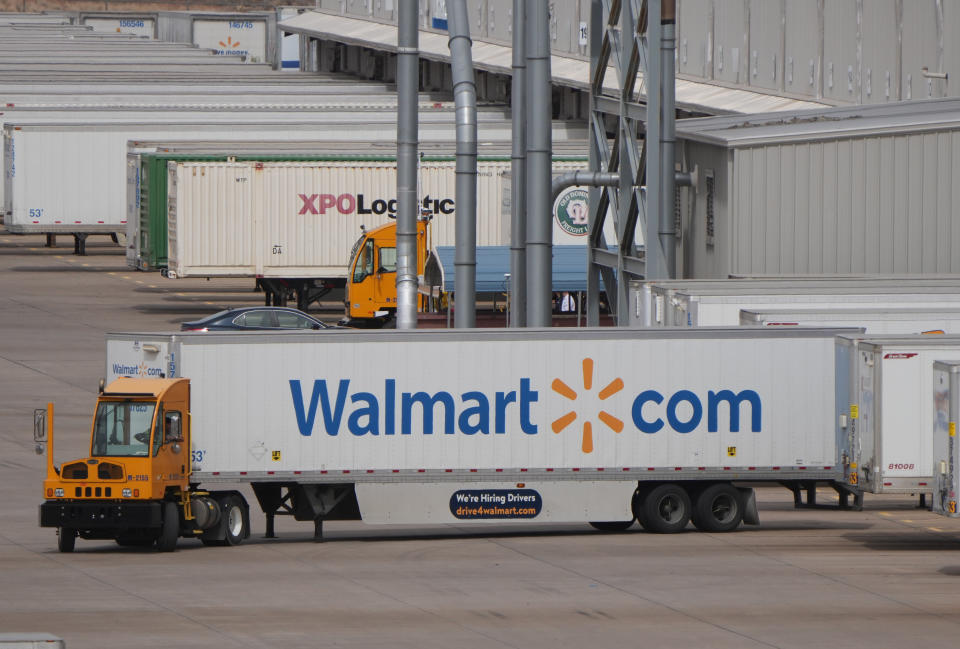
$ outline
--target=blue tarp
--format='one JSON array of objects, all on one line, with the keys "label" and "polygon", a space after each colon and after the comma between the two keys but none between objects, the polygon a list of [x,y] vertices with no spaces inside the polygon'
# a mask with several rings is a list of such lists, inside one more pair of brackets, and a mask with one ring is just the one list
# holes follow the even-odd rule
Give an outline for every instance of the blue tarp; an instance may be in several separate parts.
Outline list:
[{"label": "blue tarp", "polygon": [[[587,246],[574,245],[553,245],[552,290],[556,292],[567,291],[587,291]],[[510,246],[483,246],[477,249],[476,292],[481,293],[506,292],[508,288],[506,274],[510,274]],[[437,258],[442,266],[444,292],[453,292],[455,288],[454,246],[438,246],[435,250]]]}]

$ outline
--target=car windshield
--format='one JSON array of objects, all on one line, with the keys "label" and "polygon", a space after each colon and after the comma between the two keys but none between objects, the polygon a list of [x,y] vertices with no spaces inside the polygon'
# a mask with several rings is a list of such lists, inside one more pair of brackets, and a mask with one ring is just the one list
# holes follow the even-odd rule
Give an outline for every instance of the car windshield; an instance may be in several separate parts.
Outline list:
[{"label": "car windshield", "polygon": [[150,437],[156,404],[151,402],[133,401],[123,401],[121,402],[101,402],[98,406],[95,417],[92,456],[150,456]]}]

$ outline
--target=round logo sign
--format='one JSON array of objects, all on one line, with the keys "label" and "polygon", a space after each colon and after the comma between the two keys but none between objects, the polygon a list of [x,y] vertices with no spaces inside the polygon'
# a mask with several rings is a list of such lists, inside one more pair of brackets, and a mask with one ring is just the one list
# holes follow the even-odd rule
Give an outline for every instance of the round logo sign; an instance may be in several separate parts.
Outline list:
[{"label": "round logo sign", "polygon": [[563,192],[556,201],[553,208],[554,216],[558,226],[565,232],[574,236],[586,236],[588,232],[588,191],[580,188],[572,188]]}]

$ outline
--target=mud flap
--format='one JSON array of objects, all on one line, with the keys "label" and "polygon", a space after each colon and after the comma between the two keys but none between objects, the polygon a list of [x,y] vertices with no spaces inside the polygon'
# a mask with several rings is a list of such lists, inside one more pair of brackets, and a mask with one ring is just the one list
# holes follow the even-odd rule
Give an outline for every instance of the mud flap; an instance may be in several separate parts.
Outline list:
[{"label": "mud flap", "polygon": [[759,525],[760,521],[756,502],[755,491],[751,488],[738,488],[742,496],[743,512],[743,523],[746,525]]}]

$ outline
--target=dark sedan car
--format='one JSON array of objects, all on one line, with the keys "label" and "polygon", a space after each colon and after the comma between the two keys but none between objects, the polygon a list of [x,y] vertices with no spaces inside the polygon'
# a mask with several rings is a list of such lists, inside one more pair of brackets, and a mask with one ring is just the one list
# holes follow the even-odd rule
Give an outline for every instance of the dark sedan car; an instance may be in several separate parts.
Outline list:
[{"label": "dark sedan car", "polygon": [[225,310],[199,320],[182,323],[181,331],[216,331],[239,330],[316,330],[334,328],[296,309],[281,307],[249,307]]}]

